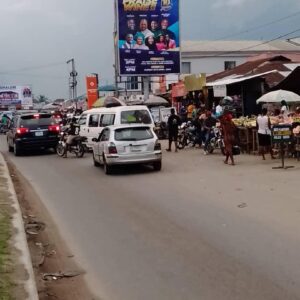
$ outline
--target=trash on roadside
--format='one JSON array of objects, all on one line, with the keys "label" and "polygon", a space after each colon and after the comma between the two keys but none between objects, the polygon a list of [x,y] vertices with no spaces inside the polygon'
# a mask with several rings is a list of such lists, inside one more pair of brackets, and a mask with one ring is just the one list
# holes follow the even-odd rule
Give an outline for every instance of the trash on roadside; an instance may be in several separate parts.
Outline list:
[{"label": "trash on roadside", "polygon": [[40,232],[44,230],[46,226],[45,223],[41,222],[33,221],[29,221],[25,226],[25,232],[28,234],[32,235],[36,235]]},{"label": "trash on roadside", "polygon": [[44,273],[42,276],[43,280],[47,281],[56,280],[64,278],[69,278],[78,276],[82,274],[82,272],[76,271],[69,271],[65,272],[61,272],[49,273]]},{"label": "trash on roadside", "polygon": [[237,206],[240,208],[246,208],[247,206],[247,204],[246,203],[242,203]]}]

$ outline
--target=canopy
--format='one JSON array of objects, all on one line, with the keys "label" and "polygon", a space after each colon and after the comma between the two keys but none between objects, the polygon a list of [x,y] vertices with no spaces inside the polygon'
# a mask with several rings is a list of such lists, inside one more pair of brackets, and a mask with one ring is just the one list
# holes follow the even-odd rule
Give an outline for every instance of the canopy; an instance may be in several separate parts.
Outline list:
[{"label": "canopy", "polygon": [[169,102],[165,99],[161,97],[153,95],[150,95],[148,100],[147,100],[143,103],[144,105],[153,106],[159,106],[163,105],[165,106],[169,105]]},{"label": "canopy", "polygon": [[104,107],[104,105],[105,97],[100,97],[100,98],[96,100],[94,104],[91,106],[94,108]]},{"label": "canopy", "polygon": [[284,100],[288,103],[291,103],[300,102],[300,96],[295,93],[289,91],[283,90],[276,90],[278,91],[273,91],[266,94],[260,97],[256,102],[259,103],[279,103],[283,100]]}]

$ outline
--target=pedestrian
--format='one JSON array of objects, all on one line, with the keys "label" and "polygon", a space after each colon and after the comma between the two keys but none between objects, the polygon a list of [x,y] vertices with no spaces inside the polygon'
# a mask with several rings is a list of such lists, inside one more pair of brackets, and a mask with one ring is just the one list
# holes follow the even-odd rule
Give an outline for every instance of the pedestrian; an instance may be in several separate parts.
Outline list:
[{"label": "pedestrian", "polygon": [[262,110],[262,114],[258,116],[257,121],[258,136],[259,144],[259,151],[262,156],[263,160],[265,160],[265,153],[269,153],[271,154],[271,158],[274,159],[273,152],[271,148],[271,122],[269,117],[267,108],[263,108]]},{"label": "pedestrian", "polygon": [[225,150],[225,154],[226,158],[224,162],[226,164],[228,164],[229,157],[231,161],[231,165],[235,165],[234,159],[233,156],[233,147],[236,143],[236,127],[233,122],[231,113],[227,111],[228,112],[225,111],[223,115],[220,118],[221,125],[223,134]]},{"label": "pedestrian", "polygon": [[171,151],[172,143],[174,140],[175,148],[175,152],[179,151],[178,150],[178,146],[177,142],[178,138],[178,126],[182,125],[181,124],[181,120],[179,116],[177,114],[176,116],[175,110],[176,109],[172,108],[170,117],[168,118],[168,122],[169,140],[169,146],[166,150],[170,152]]},{"label": "pedestrian", "polygon": [[187,119],[188,121],[192,121],[193,117],[193,112],[195,108],[195,106],[193,102],[190,102],[190,103],[187,108]]}]

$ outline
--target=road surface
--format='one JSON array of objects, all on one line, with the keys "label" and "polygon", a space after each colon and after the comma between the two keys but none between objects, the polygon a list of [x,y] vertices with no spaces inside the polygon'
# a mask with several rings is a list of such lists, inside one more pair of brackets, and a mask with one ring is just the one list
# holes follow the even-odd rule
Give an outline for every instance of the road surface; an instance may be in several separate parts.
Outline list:
[{"label": "road surface", "polygon": [[[219,154],[204,156],[199,149],[187,149],[176,153],[164,153],[162,172],[154,172],[146,167],[120,169],[117,173],[106,177],[102,169],[93,167],[91,154],[80,160],[71,156],[66,160],[53,155],[39,155],[19,157],[8,156],[34,187],[56,223],[67,244],[76,256],[80,265],[87,271],[87,279],[92,290],[103,300],[191,300],[281,300],[300,299],[300,206],[299,185],[300,163],[293,161],[297,168],[286,171],[271,169],[280,162],[268,161],[264,162],[254,156],[240,156],[236,167],[224,165]],[[6,153],[5,137],[1,136],[0,150]]]}]

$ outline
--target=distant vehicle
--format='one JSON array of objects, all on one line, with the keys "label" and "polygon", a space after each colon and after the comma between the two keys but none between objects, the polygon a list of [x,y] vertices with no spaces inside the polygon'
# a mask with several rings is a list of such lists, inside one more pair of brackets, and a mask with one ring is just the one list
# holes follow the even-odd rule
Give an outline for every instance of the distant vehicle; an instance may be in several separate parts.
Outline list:
[{"label": "distant vehicle", "polygon": [[122,106],[107,108],[97,108],[85,111],[81,115],[78,121],[80,128],[79,134],[88,138],[88,147],[92,147],[93,144],[92,139],[97,138],[102,131],[104,127],[112,125],[131,124],[141,124],[150,125],[154,128],[154,122],[150,112],[147,106],[141,105],[136,105],[132,106]]},{"label": "distant vehicle", "polygon": [[158,139],[151,126],[139,125],[121,125],[117,126],[109,126],[104,128],[99,137],[93,139],[94,144],[93,147],[93,160],[95,166],[103,165],[106,174],[111,174],[113,166],[117,165],[134,164],[151,164],[156,171],[161,170],[162,162],[161,144],[159,143]]},{"label": "distant vehicle", "polygon": [[23,114],[14,116],[12,123],[11,123],[7,133],[7,142],[9,151],[14,153],[17,156],[21,155],[24,150],[35,149],[47,149],[51,148],[55,150],[59,139],[59,135],[60,127],[56,122],[52,115],[53,114],[40,113],[42,114]]}]

